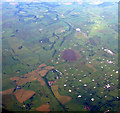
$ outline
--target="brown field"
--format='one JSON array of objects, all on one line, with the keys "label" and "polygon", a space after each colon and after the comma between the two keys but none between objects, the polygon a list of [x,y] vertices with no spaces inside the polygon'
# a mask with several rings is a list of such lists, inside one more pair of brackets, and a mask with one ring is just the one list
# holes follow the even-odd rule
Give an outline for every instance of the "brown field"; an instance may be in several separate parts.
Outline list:
[{"label": "brown field", "polygon": [[10,88],[12,89],[5,90],[1,92],[0,93],[2,93],[2,95],[12,94],[14,89],[15,88]]},{"label": "brown field", "polygon": [[[47,73],[48,71],[54,68],[55,67],[49,66],[48,66],[45,64],[40,64],[42,65],[38,65],[40,66],[35,70],[24,75],[23,74],[23,78],[19,77],[11,77],[10,80],[15,81],[17,82],[15,83],[19,86],[20,86],[27,83],[27,82],[31,82],[35,80],[38,80],[41,84],[43,87],[45,85],[45,81],[41,78],[41,76],[44,77]],[[42,66],[43,68],[44,69],[41,68]]]},{"label": "brown field", "polygon": [[19,79],[19,77],[11,77],[10,80],[15,81],[15,80],[18,81]]},{"label": "brown field", "polygon": [[38,79],[33,76],[31,76],[27,78],[21,78],[19,77],[15,79],[15,77],[9,79],[13,81],[16,80],[16,84],[19,86],[20,86],[27,83],[28,82],[30,82],[35,80]]},{"label": "brown field", "polygon": [[38,74],[37,79],[41,84],[43,86],[45,86],[45,82]]},{"label": "brown field", "polygon": [[48,70],[42,70],[38,72],[43,78],[46,74],[47,74]]},{"label": "brown field", "polygon": [[35,71],[32,71],[31,74],[33,76],[38,79],[36,80],[40,82],[42,86],[45,86],[45,81],[40,77],[42,76],[38,75]]},{"label": "brown field", "polygon": [[61,56],[63,60],[70,62],[74,62],[80,59],[81,59],[81,58],[80,54],[76,51],[72,49],[67,49],[63,51]]},{"label": "brown field", "polygon": [[95,68],[90,64],[86,63],[85,65],[89,68],[91,68],[95,73],[97,71],[96,68]]},{"label": "brown field", "polygon": [[37,72],[41,71],[41,68],[38,68],[34,71]]},{"label": "brown field", "polygon": [[[47,66],[45,65],[47,64],[41,64],[39,67],[44,67],[42,70],[41,68],[37,68],[35,71],[43,77],[47,74],[48,71],[54,68],[55,67],[50,66]],[[46,67],[45,67],[44,66],[46,66]],[[42,65],[42,66],[41,66],[41,65]]]},{"label": "brown field", "polygon": [[25,77],[30,77],[30,71],[29,74],[22,75]]},{"label": "brown field", "polygon": [[58,91],[58,85],[53,85],[55,86],[51,86],[51,88],[54,94],[59,101],[63,104],[65,104],[71,100],[72,98],[68,96],[61,96]]},{"label": "brown field", "polygon": [[37,80],[41,83],[42,87],[43,86],[45,85],[45,81],[34,71],[33,71],[29,73],[24,75],[25,78],[15,77],[10,78],[10,80],[15,81],[16,79],[16,83],[19,87],[20,86],[27,83],[27,82],[31,82]]},{"label": "brown field", "polygon": [[45,86],[45,82],[40,76],[37,80],[41,83],[42,86]]},{"label": "brown field", "polygon": [[84,38],[88,38],[88,36],[86,34],[86,33],[81,32],[77,32],[74,34],[75,38],[79,39],[82,38],[86,37]]},{"label": "brown field", "polygon": [[51,110],[49,109],[50,105],[48,104],[44,104],[39,107],[35,109],[38,111],[45,111],[49,112]]},{"label": "brown field", "polygon": [[35,94],[35,92],[33,91],[26,91],[23,89],[19,89],[21,90],[16,90],[18,91],[14,92],[14,94],[19,102],[22,103],[27,100]]},{"label": "brown field", "polygon": [[33,76],[32,76],[28,78],[20,78],[20,80],[15,83],[20,86],[21,85],[28,83],[26,82],[31,82],[37,79],[38,78],[36,78]]},{"label": "brown field", "polygon": [[43,69],[48,70],[54,69],[54,67],[50,66],[48,66]]},{"label": "brown field", "polygon": [[42,64],[38,66],[39,68],[47,66],[46,64]]}]

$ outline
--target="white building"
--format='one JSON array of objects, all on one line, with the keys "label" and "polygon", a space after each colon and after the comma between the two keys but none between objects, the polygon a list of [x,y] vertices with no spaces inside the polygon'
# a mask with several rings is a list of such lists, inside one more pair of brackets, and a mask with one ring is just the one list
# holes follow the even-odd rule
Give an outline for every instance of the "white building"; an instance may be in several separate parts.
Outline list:
[{"label": "white building", "polygon": [[91,101],[94,101],[96,99],[92,98],[91,97]]},{"label": "white building", "polygon": [[112,64],[113,64],[113,61],[107,61],[107,63]]},{"label": "white building", "polygon": [[107,49],[104,49],[104,51],[105,51],[109,54],[114,55],[114,54],[111,50]]},{"label": "white building", "polygon": [[83,96],[79,95],[78,94],[78,98],[81,98]]},{"label": "white building", "polygon": [[64,84],[64,88],[65,87],[68,85]]},{"label": "white building", "polygon": [[73,91],[69,89],[69,92],[71,92]]},{"label": "white building", "polygon": [[87,85],[88,84],[84,84],[85,88]]},{"label": "white building", "polygon": [[80,28],[76,28],[76,32],[81,32]]},{"label": "white building", "polygon": [[110,88],[111,87],[108,83],[106,86],[106,88]]}]

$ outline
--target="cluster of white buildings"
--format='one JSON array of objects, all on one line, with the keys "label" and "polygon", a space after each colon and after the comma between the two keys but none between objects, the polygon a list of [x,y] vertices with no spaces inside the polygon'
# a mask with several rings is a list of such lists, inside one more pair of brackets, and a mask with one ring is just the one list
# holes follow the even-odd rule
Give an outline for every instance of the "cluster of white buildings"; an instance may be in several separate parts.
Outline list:
[{"label": "cluster of white buildings", "polygon": [[107,83],[106,88],[110,88],[111,87],[109,83],[108,85]]},{"label": "cluster of white buildings", "polygon": [[61,76],[62,74],[63,76],[62,72],[60,72],[60,71],[56,69],[56,71],[60,73]]},{"label": "cluster of white buildings", "polygon": [[104,51],[111,55],[115,55],[114,54],[111,50],[102,48]]}]

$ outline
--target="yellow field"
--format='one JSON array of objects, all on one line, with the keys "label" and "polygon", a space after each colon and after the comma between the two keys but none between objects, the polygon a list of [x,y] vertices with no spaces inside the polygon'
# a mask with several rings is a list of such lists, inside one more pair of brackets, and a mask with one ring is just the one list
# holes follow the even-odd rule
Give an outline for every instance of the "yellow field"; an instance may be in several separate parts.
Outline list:
[{"label": "yellow field", "polygon": [[96,68],[95,68],[90,64],[86,63],[85,65],[89,68],[91,68],[95,73],[97,71]]},{"label": "yellow field", "polygon": [[61,96],[58,91],[58,85],[53,85],[55,86],[51,86],[51,88],[54,94],[59,101],[63,104],[65,104],[71,100],[72,98],[68,96]]}]

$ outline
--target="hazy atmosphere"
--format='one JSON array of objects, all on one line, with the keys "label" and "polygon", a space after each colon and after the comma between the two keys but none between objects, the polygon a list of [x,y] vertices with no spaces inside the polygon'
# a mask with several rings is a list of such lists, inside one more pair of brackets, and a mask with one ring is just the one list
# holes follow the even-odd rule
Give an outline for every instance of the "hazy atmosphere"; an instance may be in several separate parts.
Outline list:
[{"label": "hazy atmosphere", "polygon": [[25,0],[3,0],[0,3],[2,6],[2,23],[1,21],[2,30],[2,89],[0,93],[2,96],[2,102],[0,102],[0,106],[3,110],[12,111],[40,111],[44,112],[46,111],[50,112],[55,111],[87,111],[92,113],[92,111],[101,111],[105,113],[112,111],[118,111],[118,103],[120,100],[118,93],[119,89],[118,85],[119,81],[118,72],[118,26],[120,25],[120,21],[118,19],[118,0],[111,1],[107,0],[83,0],[74,0],[58,1],[52,0],[48,2],[47,0]]}]

